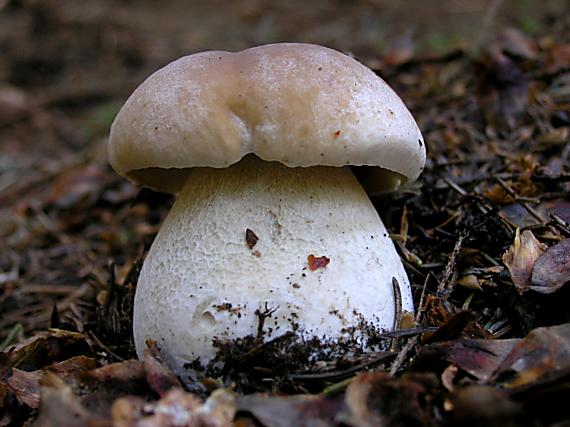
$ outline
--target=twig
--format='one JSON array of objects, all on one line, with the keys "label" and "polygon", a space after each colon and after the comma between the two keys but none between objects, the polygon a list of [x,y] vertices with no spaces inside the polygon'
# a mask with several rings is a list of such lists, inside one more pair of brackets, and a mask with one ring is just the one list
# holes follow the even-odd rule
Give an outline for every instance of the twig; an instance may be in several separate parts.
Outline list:
[{"label": "twig", "polygon": [[416,327],[414,328],[402,329],[383,333],[376,336],[375,338],[382,339],[403,338],[421,334],[429,332],[429,333],[437,331],[437,327]]},{"label": "twig", "polygon": [[554,222],[556,227],[560,229],[566,233],[566,234],[570,235],[570,225],[566,221],[556,214],[552,213],[550,216]]},{"label": "twig", "polygon": [[351,377],[346,379],[339,382],[333,384],[327,387],[322,391],[322,395],[328,397],[335,396],[343,392],[353,380],[353,377]]},{"label": "twig", "polygon": [[331,371],[322,373],[306,374],[294,373],[289,375],[290,379],[298,381],[340,381],[352,376],[358,372],[367,369],[384,362],[387,361],[396,356],[396,352],[385,352],[368,361],[347,369],[338,371]]},{"label": "twig", "polygon": [[394,376],[400,368],[408,354],[413,348],[419,340],[419,336],[414,336],[406,343],[392,364],[389,372],[390,376]]},{"label": "twig", "polygon": [[25,285],[18,290],[23,293],[32,294],[57,295],[67,295],[77,290],[77,286],[73,285]]},{"label": "twig", "polygon": [[536,219],[543,224],[546,222],[545,220],[535,209],[528,205],[527,201],[522,201],[515,191],[503,180],[499,177],[495,177],[496,180],[503,189],[511,196]]},{"label": "twig", "polygon": [[431,273],[428,272],[424,281],[421,294],[420,299],[418,306],[418,312],[417,310],[415,321],[416,325],[419,325],[424,312],[425,312],[426,308],[424,303],[427,285]]},{"label": "twig", "polygon": [[[402,318],[402,299],[400,287],[398,280],[394,276],[392,279],[393,295],[394,293],[395,304],[394,325],[393,330],[396,331],[400,329],[401,322]],[[398,339],[394,338],[391,343],[390,348],[393,352],[397,345]]]},{"label": "twig", "polygon": [[463,242],[466,238],[466,234],[462,232],[458,237],[445,269],[441,282],[439,283],[437,292],[438,296],[446,298],[450,291],[452,286],[452,279],[457,257],[461,249]]},{"label": "twig", "polygon": [[451,188],[459,194],[463,196],[467,196],[469,194],[457,184],[446,177],[442,177],[442,180]]},{"label": "twig", "polygon": [[[452,181],[446,177],[442,177],[442,179],[448,186],[459,194],[465,197],[469,195],[469,193],[467,192],[456,183]],[[479,202],[478,201],[477,205],[479,209],[483,214],[487,214],[489,213],[489,209],[484,206]]]},{"label": "twig", "polygon": [[120,362],[125,360],[125,359],[121,357],[108,348],[106,345],[104,345],[94,333],[90,331],[89,333],[88,331],[88,336],[95,341],[96,344],[100,347],[109,355],[116,360]]}]

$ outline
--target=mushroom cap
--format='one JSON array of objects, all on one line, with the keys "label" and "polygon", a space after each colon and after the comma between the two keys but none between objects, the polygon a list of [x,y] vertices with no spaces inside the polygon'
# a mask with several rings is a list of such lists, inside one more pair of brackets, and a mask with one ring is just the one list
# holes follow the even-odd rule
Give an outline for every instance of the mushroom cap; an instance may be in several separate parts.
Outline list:
[{"label": "mushroom cap", "polygon": [[192,167],[224,168],[235,163],[251,152],[266,161],[277,161],[291,167],[364,165],[376,166],[395,173],[392,186],[397,186],[400,181],[414,181],[421,172],[426,159],[425,147],[419,128],[403,102],[391,88],[371,70],[352,58],[329,48],[309,44],[281,43],[252,48],[239,52],[212,51],[199,53],[180,58],[154,73],[136,89],[119,112],[112,126],[108,148],[110,163],[118,173],[139,184],[162,191],[178,192]]}]

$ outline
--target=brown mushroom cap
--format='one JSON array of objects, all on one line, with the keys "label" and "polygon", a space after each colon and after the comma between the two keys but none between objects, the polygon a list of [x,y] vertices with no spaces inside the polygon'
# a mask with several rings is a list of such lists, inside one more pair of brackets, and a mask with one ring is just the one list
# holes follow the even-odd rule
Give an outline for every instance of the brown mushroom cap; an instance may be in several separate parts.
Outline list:
[{"label": "brown mushroom cap", "polygon": [[389,86],[369,69],[355,60],[334,50],[310,44],[284,43],[257,47],[234,53],[215,51],[194,54],[175,61],[155,73],[139,86],[124,105],[112,125],[108,150],[111,164],[118,173],[139,184],[163,191],[177,192],[183,184],[190,168],[197,167],[223,168],[235,163],[251,152],[266,161],[278,161],[290,167],[363,165],[376,166],[394,172],[405,181],[414,181],[422,171],[426,155],[422,136],[412,116],[402,101]]}]

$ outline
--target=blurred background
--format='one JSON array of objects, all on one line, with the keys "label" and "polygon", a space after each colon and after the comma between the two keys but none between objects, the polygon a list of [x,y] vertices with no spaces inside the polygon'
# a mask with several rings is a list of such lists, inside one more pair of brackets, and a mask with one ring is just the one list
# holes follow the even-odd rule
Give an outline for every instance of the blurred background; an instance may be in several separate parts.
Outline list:
[{"label": "blurred background", "polygon": [[89,149],[102,150],[110,123],[125,98],[151,72],[182,55],[208,49],[239,50],[250,46],[283,41],[301,41],[321,44],[351,53],[374,68],[381,69],[382,65],[407,62],[411,58],[439,55],[458,49],[476,50],[506,28],[513,27],[532,35],[556,23],[559,16],[570,13],[567,0],[445,0],[433,1],[411,0],[292,0],[279,2],[267,0],[89,0],[0,0],[0,197],[17,193],[21,180],[40,179],[66,162],[78,161],[77,154],[87,155]]}]

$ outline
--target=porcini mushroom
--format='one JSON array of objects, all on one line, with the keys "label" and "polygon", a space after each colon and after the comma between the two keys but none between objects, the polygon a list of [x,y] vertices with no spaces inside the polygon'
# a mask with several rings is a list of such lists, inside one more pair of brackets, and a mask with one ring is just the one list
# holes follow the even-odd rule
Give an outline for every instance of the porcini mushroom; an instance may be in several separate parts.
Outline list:
[{"label": "porcini mushroom", "polygon": [[273,315],[265,324],[266,341],[294,329],[301,337],[337,341],[352,327],[366,323],[380,329],[393,328],[396,309],[393,283],[399,283],[403,311],[413,311],[410,285],[394,245],[366,193],[347,165],[372,166],[380,172],[367,179],[378,187],[394,188],[417,178],[425,162],[425,147],[418,126],[400,98],[368,68],[342,53],[317,45],[287,43],[262,46],[235,53],[212,51],[185,56],[153,74],[137,88],[120,111],[111,128],[108,157],[115,170],[132,181],[151,188],[180,194],[151,246],[137,284],[134,314],[134,334],[137,352],[141,356],[147,339],[156,340],[166,357],[176,365],[199,359],[204,365],[215,357],[214,339],[232,339],[258,333],[257,310],[272,309]]}]

